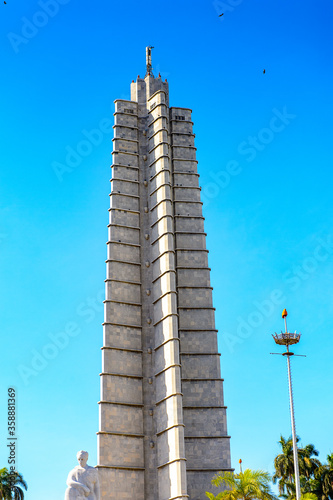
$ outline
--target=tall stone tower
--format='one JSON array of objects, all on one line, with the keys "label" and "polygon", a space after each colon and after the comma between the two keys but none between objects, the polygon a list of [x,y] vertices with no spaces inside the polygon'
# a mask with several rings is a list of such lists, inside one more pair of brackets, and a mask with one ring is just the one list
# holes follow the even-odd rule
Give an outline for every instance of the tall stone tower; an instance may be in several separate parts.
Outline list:
[{"label": "tall stone tower", "polygon": [[131,83],[131,100],[115,100],[115,114],[109,231],[108,244],[104,337],[102,356],[100,426],[98,434],[98,467],[100,472],[102,500],[203,500],[213,474],[220,470],[230,470],[230,450],[226,424],[226,411],[223,401],[222,383],[212,300],[200,191],[190,109],[169,107],[168,82],[153,76],[151,62],[151,47],[147,47],[147,75]]}]

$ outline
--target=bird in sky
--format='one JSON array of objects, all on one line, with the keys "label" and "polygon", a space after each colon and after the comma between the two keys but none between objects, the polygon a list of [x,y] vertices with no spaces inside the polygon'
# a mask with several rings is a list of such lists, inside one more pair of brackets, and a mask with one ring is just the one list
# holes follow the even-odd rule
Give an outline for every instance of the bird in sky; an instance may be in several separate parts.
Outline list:
[{"label": "bird in sky", "polygon": [[220,17],[224,15],[224,13],[222,13],[218,16]]},{"label": "bird in sky", "polygon": [[7,4],[6,0],[5,2],[4,0],[4,4]]},{"label": "bird in sky", "polygon": [[263,74],[267,73],[266,72],[265,68],[263,71]]}]

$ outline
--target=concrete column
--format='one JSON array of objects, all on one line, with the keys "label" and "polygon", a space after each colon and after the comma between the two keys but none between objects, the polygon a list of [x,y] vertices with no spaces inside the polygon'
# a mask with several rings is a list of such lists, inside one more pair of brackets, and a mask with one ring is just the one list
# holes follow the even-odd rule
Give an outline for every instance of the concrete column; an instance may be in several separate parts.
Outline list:
[{"label": "concrete column", "polygon": [[182,412],[181,376],[180,367],[177,301],[173,218],[172,203],[171,167],[169,151],[169,137],[168,108],[166,102],[166,93],[160,89],[148,99],[149,125],[149,203],[151,226],[151,253],[153,269],[152,285],[153,299],[154,349],[155,386],[157,463],[158,500],[187,499],[184,439],[184,428]]}]

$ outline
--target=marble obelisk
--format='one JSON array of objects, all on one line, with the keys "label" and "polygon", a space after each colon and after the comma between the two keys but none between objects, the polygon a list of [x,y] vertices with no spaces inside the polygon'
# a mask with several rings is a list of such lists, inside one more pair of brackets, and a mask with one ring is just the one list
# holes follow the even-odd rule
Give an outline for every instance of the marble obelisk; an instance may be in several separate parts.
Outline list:
[{"label": "marble obelisk", "polygon": [[101,498],[107,500],[203,500],[213,475],[220,470],[230,470],[230,447],[226,424],[226,408],[223,401],[223,392],[213,306],[202,210],[191,110],[187,108],[169,107],[169,91],[167,81],[153,75],[151,61],[151,47],[147,47],[146,77],[131,82],[131,101],[115,100],[113,154],[107,266],[104,333],[102,353],[100,424],[98,435],[98,464],[101,486]]}]

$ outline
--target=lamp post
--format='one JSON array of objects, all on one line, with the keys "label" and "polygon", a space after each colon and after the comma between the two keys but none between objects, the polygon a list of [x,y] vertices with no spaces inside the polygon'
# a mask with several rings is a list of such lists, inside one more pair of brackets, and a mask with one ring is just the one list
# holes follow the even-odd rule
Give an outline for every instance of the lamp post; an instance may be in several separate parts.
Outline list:
[{"label": "lamp post", "polygon": [[[301,334],[293,333],[289,333],[287,327],[287,311],[285,308],[282,313],[282,318],[284,319],[285,327],[285,331],[284,333],[272,335],[276,344],[286,346],[286,352],[282,353],[283,356],[286,356],[287,360],[288,380],[289,388],[290,410],[291,421],[292,431],[293,449],[294,463],[295,481],[296,495],[296,500],[300,500],[301,495],[300,488],[298,454],[296,438],[296,431],[294,410],[293,393],[291,375],[290,357],[295,354],[289,350],[289,345],[297,344],[300,340]],[[270,353],[273,354],[280,354],[278,353]]]}]

